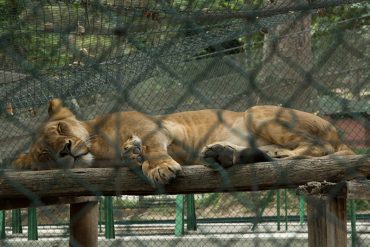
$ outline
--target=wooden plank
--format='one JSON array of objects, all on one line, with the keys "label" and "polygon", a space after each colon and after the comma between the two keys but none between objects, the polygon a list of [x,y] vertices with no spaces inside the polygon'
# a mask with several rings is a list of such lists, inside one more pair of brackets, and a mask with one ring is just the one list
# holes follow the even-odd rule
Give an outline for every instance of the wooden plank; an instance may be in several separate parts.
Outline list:
[{"label": "wooden plank", "polygon": [[348,199],[355,199],[370,200],[370,180],[366,179],[357,180],[359,179],[355,179],[348,181],[342,181],[338,183],[333,183],[325,181],[323,182],[319,182],[315,181],[309,182],[307,184],[299,186],[297,190],[298,194],[305,195],[317,195],[337,197],[345,197]]},{"label": "wooden plank", "polygon": [[70,205],[70,246],[89,247],[97,247],[98,245],[98,201],[91,201],[90,202],[78,203]]},{"label": "wooden plank", "polygon": [[237,165],[224,170],[215,171],[207,167],[199,165],[193,166],[185,166],[174,181],[163,188],[154,188],[143,180],[143,175],[139,172],[135,172],[126,167],[120,168],[99,168],[41,171],[34,172],[30,171],[8,171],[0,174],[0,198],[50,197],[77,196],[94,196],[96,192],[106,195],[143,195],[163,193],[170,194],[180,194],[229,191],[249,191],[282,188],[293,188],[311,181],[327,181],[336,182],[370,176],[370,156],[348,156],[347,158],[339,159],[320,158],[301,160],[282,160],[271,162],[243,165]]},{"label": "wooden plank", "polygon": [[308,247],[343,247],[347,246],[346,214],[346,198],[340,197],[341,198],[335,197],[335,198],[316,196],[308,196],[307,201],[308,233]]},{"label": "wooden plank", "polygon": [[370,181],[368,180],[352,180],[350,181],[346,181],[347,199],[355,199],[370,200]]},{"label": "wooden plank", "polygon": [[93,201],[97,201],[96,197],[87,196],[84,196],[80,197],[57,197],[39,198],[38,200],[34,200],[27,198],[15,198],[17,199],[5,198],[0,200],[0,210],[6,210],[20,208],[36,207],[43,206],[53,205],[66,204],[79,203]]}]

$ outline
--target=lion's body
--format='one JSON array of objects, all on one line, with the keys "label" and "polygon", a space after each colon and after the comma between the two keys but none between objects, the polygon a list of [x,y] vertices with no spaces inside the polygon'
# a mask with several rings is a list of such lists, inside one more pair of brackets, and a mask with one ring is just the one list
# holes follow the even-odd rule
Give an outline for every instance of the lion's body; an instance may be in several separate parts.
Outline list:
[{"label": "lion's body", "polygon": [[[322,156],[330,154],[349,155],[353,153],[347,146],[341,143],[336,130],[328,121],[309,113],[275,106],[257,106],[250,108],[245,112],[235,112],[223,110],[209,110],[191,111],[159,116],[150,116],[137,112],[122,112],[96,118],[85,122],[77,120],[73,114],[58,101],[49,107],[50,116],[48,121],[40,128],[39,138],[31,147],[26,163],[33,159],[35,163],[40,163],[39,156],[31,152],[39,152],[46,145],[54,158],[67,147],[74,159],[69,159],[69,167],[84,166],[90,166],[99,161],[117,159],[124,144],[134,134],[142,140],[146,160],[142,166],[144,173],[151,179],[161,183],[166,183],[181,167],[179,163],[183,165],[195,160],[201,152],[215,144],[228,145],[238,150],[255,145],[272,157],[294,158],[298,156],[309,157]],[[25,167],[25,157],[20,156],[15,162],[16,166]],[[89,157],[85,159],[86,153],[94,157]],[[60,159],[67,159],[62,154]]]}]

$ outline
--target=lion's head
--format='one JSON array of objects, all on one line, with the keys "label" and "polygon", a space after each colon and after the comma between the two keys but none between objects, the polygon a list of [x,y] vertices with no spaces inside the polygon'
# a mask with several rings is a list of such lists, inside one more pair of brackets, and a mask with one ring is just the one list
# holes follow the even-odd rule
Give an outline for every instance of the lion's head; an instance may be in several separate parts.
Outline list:
[{"label": "lion's head", "polygon": [[57,99],[49,100],[49,106],[48,111],[49,117],[40,127],[37,132],[35,141],[31,145],[27,153],[20,154],[13,163],[13,167],[23,169],[41,170],[44,169],[68,168],[77,167],[86,167],[92,165],[93,157],[89,150],[90,144],[89,133],[84,123],[76,119],[76,117],[68,108],[64,107],[61,100]]}]

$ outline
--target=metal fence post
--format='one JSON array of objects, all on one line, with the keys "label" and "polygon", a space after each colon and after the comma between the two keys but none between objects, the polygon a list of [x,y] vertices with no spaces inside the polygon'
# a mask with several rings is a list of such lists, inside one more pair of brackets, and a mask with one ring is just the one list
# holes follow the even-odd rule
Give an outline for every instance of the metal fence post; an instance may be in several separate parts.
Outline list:
[{"label": "metal fence post", "polygon": [[112,196],[106,196],[104,200],[104,204],[105,222],[105,236],[107,239],[111,239],[115,238],[114,220],[113,217],[113,207]]},{"label": "metal fence post", "polygon": [[21,213],[21,209],[13,209],[12,212],[12,232],[13,234],[18,233],[22,233],[22,224]]},{"label": "metal fence post", "polygon": [[176,200],[176,210],[175,229],[175,236],[182,236],[184,233],[184,195],[177,195]]},{"label": "metal fence post", "polygon": [[6,238],[5,225],[5,210],[1,210],[3,211],[0,211],[0,240],[2,240]]},{"label": "metal fence post", "polygon": [[350,200],[349,203],[350,210],[351,228],[351,239],[352,247],[356,247],[357,232],[356,229],[356,204],[355,200]]},{"label": "metal fence post", "polygon": [[284,203],[285,219],[285,229],[287,232],[288,228],[288,209],[287,194],[287,189],[284,189]]},{"label": "metal fence post", "polygon": [[280,223],[280,190],[277,190],[276,193],[277,199],[276,197],[276,202],[277,218],[277,229],[279,232],[281,228]]},{"label": "metal fence post", "polygon": [[99,201],[99,206],[98,217],[99,233],[103,232],[102,231],[102,218],[103,204],[103,200],[100,196]]},{"label": "metal fence post", "polygon": [[300,195],[299,198],[299,211],[300,225],[303,225],[304,224],[305,208],[305,201],[304,196]]},{"label": "metal fence post", "polygon": [[195,209],[195,205],[194,194],[188,194],[187,196],[186,194],[187,208],[187,230],[194,230],[194,232],[197,228],[196,215]]},{"label": "metal fence post", "polygon": [[28,208],[28,240],[37,240],[38,238],[37,221],[37,213],[36,208]]}]

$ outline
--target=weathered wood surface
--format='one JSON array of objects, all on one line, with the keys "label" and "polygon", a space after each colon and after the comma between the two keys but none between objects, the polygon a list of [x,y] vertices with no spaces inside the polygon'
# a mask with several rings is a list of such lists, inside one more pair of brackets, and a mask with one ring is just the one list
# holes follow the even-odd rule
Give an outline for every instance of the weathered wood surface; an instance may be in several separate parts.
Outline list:
[{"label": "weathered wood surface", "polygon": [[125,194],[130,195],[142,195],[162,193],[173,194],[179,194],[224,191],[247,191],[280,188],[293,188],[311,181],[325,181],[336,182],[370,176],[370,156],[350,156],[345,158],[338,158],[333,159],[321,158],[302,160],[282,160],[274,162],[234,166],[225,170],[216,171],[204,166],[192,166],[184,167],[175,180],[163,188],[155,189],[149,184],[143,181],[143,176],[126,168],[100,168],[40,171],[36,172],[24,171],[20,172],[10,171],[0,173],[0,198],[25,198],[25,195],[29,196],[48,197],[74,196],[119,195]]},{"label": "weathered wood surface", "polygon": [[370,200],[370,180],[366,179],[355,179],[348,181],[342,181],[338,183],[326,182],[328,181],[321,182],[313,181],[306,184],[298,187],[297,192],[298,194],[306,196],[331,197],[340,197],[350,199],[357,199]]},{"label": "weathered wood surface", "polygon": [[308,247],[343,247],[347,246],[347,231],[346,227],[347,223],[346,214],[346,198],[323,198],[316,196],[307,196],[307,207],[308,229]]},{"label": "weathered wood surface", "polygon": [[346,185],[347,199],[355,199],[370,200],[370,181],[368,180],[353,180],[351,181],[346,181],[345,183]]},{"label": "weathered wood surface", "polygon": [[70,205],[70,241],[69,246],[74,247],[98,247],[98,215],[99,207],[97,201],[91,201],[89,202],[79,203]]}]

